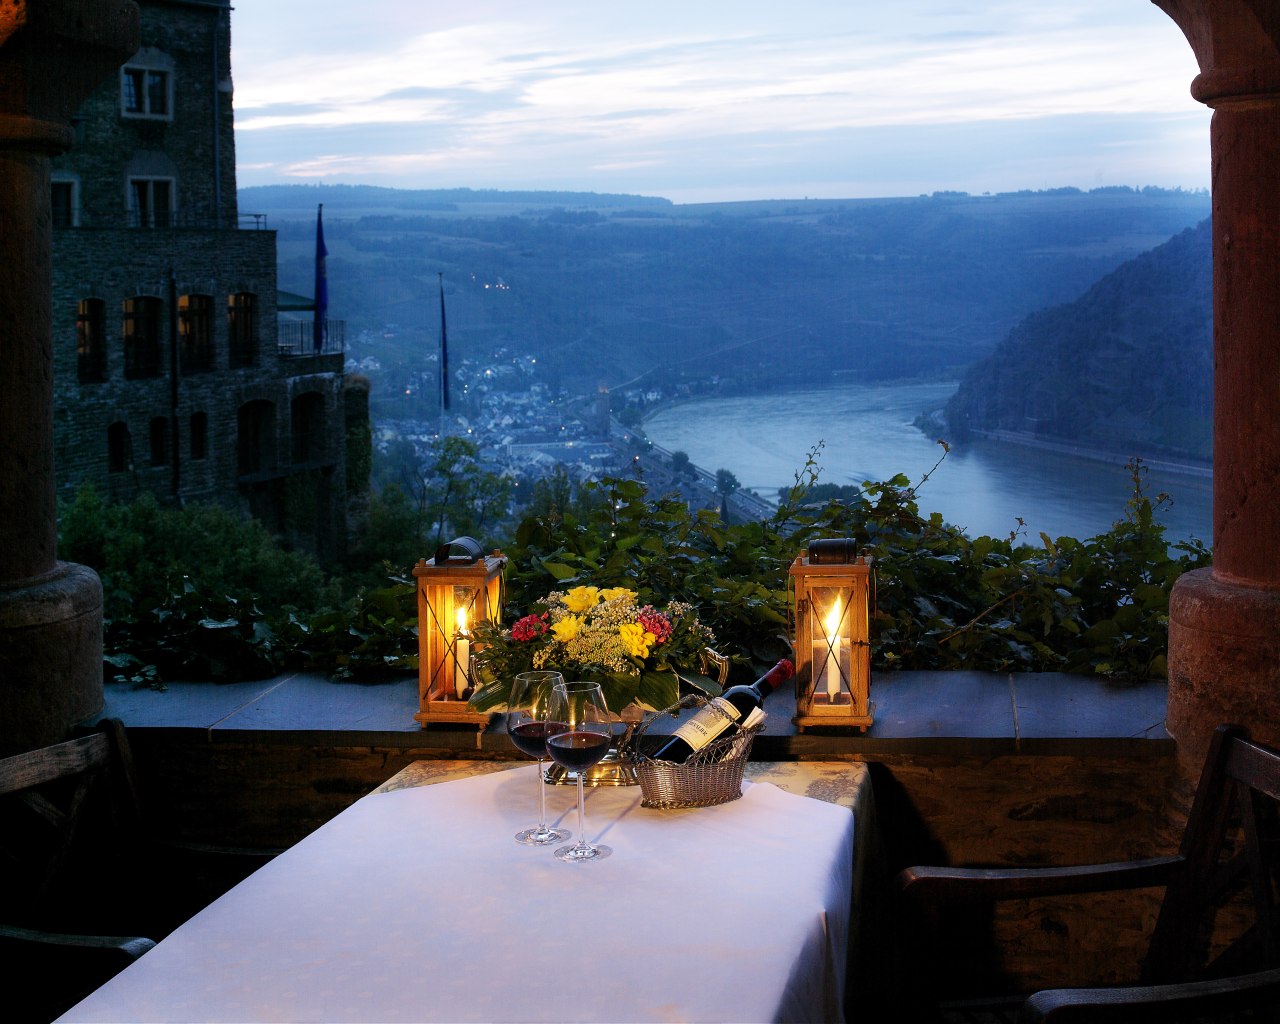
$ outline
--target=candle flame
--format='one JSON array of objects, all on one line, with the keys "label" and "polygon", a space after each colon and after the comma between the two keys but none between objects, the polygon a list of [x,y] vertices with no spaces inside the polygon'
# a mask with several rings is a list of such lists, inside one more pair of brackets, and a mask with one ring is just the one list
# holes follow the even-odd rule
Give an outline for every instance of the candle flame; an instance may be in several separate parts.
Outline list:
[{"label": "candle flame", "polygon": [[839,635],[841,618],[841,603],[838,596],[825,621],[826,630],[829,643],[834,646]]},{"label": "candle flame", "polygon": [[465,607],[458,607],[456,610],[456,624],[458,633],[465,633],[467,626],[467,611]]}]

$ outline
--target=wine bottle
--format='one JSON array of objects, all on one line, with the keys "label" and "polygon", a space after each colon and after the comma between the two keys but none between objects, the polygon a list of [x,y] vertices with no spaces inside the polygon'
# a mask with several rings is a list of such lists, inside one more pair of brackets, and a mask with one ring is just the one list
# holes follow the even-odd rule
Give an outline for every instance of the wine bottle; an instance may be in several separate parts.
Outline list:
[{"label": "wine bottle", "polygon": [[794,666],[790,660],[782,659],[763,676],[751,684],[738,685],[725,690],[721,696],[714,698],[694,716],[678,727],[668,741],[652,755],[653,759],[681,763],[716,739],[753,725],[764,716],[763,702],[770,693],[794,674]]}]

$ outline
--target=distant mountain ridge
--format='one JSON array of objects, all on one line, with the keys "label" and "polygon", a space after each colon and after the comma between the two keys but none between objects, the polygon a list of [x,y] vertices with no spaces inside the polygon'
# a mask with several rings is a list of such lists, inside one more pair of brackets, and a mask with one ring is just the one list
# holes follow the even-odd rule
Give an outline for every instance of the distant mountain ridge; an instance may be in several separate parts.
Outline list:
[{"label": "distant mountain ridge", "polygon": [[972,366],[943,412],[951,435],[958,442],[981,432],[1008,432],[1047,440],[1066,441],[1119,453],[1210,460],[1212,453],[1213,328],[1212,321],[1212,262],[1210,223],[1207,219],[1108,273],[1073,302],[1047,308],[1024,318],[988,356]]},{"label": "distant mountain ridge", "polygon": [[[345,320],[349,357],[369,369],[375,418],[431,416],[424,399],[438,342],[441,283],[447,300],[451,366],[476,370],[518,357],[532,358],[547,385],[575,396],[594,396],[602,384],[628,402],[649,402],[651,395],[749,393],[901,380],[956,380],[1031,313],[1076,298],[1106,274],[1207,216],[1209,195],[1178,190],[1116,188],[971,195],[947,193],[901,198],[799,199],[680,205],[661,198],[568,192],[509,192],[463,189],[400,190],[370,186],[296,185],[241,188],[240,209],[277,233],[280,288],[307,295],[314,279],[315,210],[323,202],[331,316]],[[480,387],[456,392],[459,403],[483,403]]]},{"label": "distant mountain ridge", "polygon": [[317,203],[331,202],[341,204],[373,206],[391,206],[406,210],[418,209],[433,210],[489,203],[610,207],[669,207],[674,204],[665,198],[625,194],[564,191],[507,190],[459,188],[437,189],[404,189],[365,185],[322,184],[313,186],[295,185],[250,186],[238,190],[239,201],[250,212],[258,206],[275,209],[314,209]]}]

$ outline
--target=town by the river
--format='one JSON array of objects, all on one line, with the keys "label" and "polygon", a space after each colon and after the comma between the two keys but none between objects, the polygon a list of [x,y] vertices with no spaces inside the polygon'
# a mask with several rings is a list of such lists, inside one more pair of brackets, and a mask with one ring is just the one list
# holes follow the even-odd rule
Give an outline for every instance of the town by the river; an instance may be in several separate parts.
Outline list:
[{"label": "town by the river", "polygon": [[[900,472],[918,483],[944,453],[937,439],[913,425],[919,414],[939,408],[956,388],[954,383],[854,386],[753,397],[707,397],[664,407],[645,420],[644,429],[651,441],[669,450],[686,452],[693,463],[713,473],[720,469],[732,471],[742,486],[774,501],[780,488],[791,485],[810,451],[820,443],[821,482],[847,484],[886,479]],[[938,512],[971,535],[1006,536],[1016,529],[1025,530],[1027,540],[1034,543],[1040,534],[1086,538],[1105,531],[1123,515],[1133,487],[1123,456],[1109,461],[994,439],[981,439],[955,446],[920,489],[918,500],[922,513]],[[1209,543],[1211,536],[1211,482],[1208,472],[1187,466],[1184,472],[1152,461],[1145,476],[1148,495],[1167,493],[1172,501],[1158,514],[1170,542],[1195,537]]]}]

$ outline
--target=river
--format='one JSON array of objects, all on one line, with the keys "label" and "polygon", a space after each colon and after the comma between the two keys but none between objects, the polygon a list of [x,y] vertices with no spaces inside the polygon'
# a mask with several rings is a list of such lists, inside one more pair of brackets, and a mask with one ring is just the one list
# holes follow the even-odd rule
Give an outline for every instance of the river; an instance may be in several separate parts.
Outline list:
[{"label": "river", "polygon": [[[791,486],[810,449],[822,442],[820,483],[856,484],[904,473],[916,484],[944,452],[935,439],[912,425],[919,413],[940,407],[957,386],[953,383],[925,384],[847,387],[755,397],[706,398],[664,407],[645,421],[644,428],[651,441],[670,450],[687,452],[692,462],[711,472],[729,469],[743,486],[775,501],[779,487]],[[1124,466],[1002,441],[977,440],[955,447],[918,492],[921,513],[938,512],[971,535],[1007,536],[1024,519],[1027,539],[1035,542],[1040,534],[1086,538],[1105,531],[1125,514],[1125,504],[1132,493],[1130,474]],[[1172,542],[1194,536],[1208,543],[1211,536],[1211,481],[1207,475],[1152,467],[1145,476],[1150,497],[1165,491],[1173,501],[1157,515]]]}]

